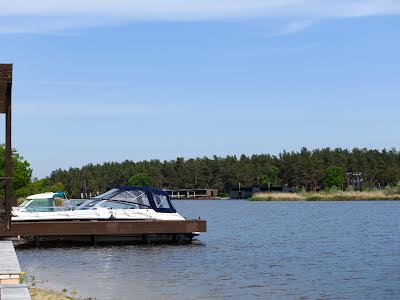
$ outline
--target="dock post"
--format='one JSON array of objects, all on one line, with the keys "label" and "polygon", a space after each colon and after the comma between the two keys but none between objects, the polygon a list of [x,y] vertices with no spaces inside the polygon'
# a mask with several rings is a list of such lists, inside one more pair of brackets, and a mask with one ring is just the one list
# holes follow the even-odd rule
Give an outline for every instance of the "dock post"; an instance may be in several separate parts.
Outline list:
[{"label": "dock post", "polygon": [[142,235],[142,243],[146,245],[150,245],[151,243],[150,235],[146,234]]},{"label": "dock post", "polygon": [[174,238],[176,242],[178,245],[182,245],[183,243],[183,234],[176,234]]},{"label": "dock post", "polygon": [[91,245],[93,246],[97,246],[97,236],[95,235],[91,235],[90,237]]},{"label": "dock post", "polygon": [[39,247],[40,241],[40,237],[39,236],[35,236],[33,237],[34,241],[34,245],[35,247]]},{"label": "dock post", "polygon": [[178,234],[178,241],[177,239],[178,245],[182,245],[183,243],[183,236],[184,238],[183,234]]}]

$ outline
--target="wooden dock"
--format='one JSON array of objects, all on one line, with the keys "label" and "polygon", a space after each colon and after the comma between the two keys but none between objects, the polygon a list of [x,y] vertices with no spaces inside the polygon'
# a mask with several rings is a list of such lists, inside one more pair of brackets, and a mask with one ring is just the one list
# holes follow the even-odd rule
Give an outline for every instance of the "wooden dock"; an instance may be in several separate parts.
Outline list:
[{"label": "wooden dock", "polygon": [[59,237],[72,236],[87,237],[91,239],[92,244],[96,244],[97,237],[102,236],[110,237],[117,236],[121,237],[136,236],[140,236],[143,242],[147,244],[151,243],[151,237],[155,235],[160,235],[169,236],[176,242],[181,243],[184,237],[186,238],[194,232],[206,232],[206,221],[202,220],[163,221],[157,220],[117,220],[77,221],[51,221],[29,222],[12,222],[10,230],[4,231],[0,231],[0,237],[15,237],[19,236],[26,237],[34,237],[37,244],[40,237]]},{"label": "wooden dock", "polygon": [[31,299],[26,285],[20,284],[21,275],[21,271],[20,267],[15,251],[14,247],[11,241],[0,241],[0,300],[18,300],[16,299],[24,300]]}]

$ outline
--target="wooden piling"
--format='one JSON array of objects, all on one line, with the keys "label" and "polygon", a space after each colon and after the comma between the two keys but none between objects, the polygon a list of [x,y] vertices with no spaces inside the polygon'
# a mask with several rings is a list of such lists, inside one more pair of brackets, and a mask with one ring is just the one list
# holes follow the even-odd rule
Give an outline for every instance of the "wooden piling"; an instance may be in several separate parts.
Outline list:
[{"label": "wooden piling", "polygon": [[34,236],[33,239],[34,245],[35,247],[39,247],[40,245],[40,237],[38,236]]},{"label": "wooden piling", "polygon": [[150,245],[151,243],[151,239],[150,235],[146,234],[143,234],[142,237],[142,243],[145,245]]},{"label": "wooden piling", "polygon": [[91,245],[93,246],[97,246],[97,236],[95,235],[91,235],[90,237]]}]

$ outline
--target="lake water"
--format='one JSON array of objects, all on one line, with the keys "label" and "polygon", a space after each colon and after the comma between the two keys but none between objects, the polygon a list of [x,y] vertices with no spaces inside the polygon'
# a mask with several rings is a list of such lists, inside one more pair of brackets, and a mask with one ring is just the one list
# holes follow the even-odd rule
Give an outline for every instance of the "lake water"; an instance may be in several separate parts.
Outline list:
[{"label": "lake water", "polygon": [[175,207],[185,216],[195,218],[200,216],[208,221],[208,232],[202,235],[191,245],[177,246],[171,245],[149,246],[101,246],[97,247],[25,249],[17,250],[22,270],[34,275],[37,281],[46,281],[41,285],[58,290],[65,288],[77,291],[80,296],[91,296],[99,299],[318,299],[400,299],[400,202],[252,202],[236,200],[232,201],[175,201]]}]

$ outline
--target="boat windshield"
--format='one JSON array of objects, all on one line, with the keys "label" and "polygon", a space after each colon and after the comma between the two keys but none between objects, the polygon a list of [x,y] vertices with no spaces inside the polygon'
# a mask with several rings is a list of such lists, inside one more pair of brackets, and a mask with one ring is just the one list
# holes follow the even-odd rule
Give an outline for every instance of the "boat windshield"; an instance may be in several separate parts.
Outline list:
[{"label": "boat windshield", "polygon": [[104,193],[94,197],[94,199],[107,199],[120,192],[120,190],[116,188],[114,188]]},{"label": "boat windshield", "polygon": [[94,199],[90,199],[88,200],[87,200],[77,207],[76,206],[75,210],[87,210],[92,208],[96,206],[96,204],[100,203],[101,201],[102,200]]},{"label": "boat windshield", "polygon": [[115,188],[93,198],[87,200],[82,204],[74,209],[79,210],[84,210],[95,209],[98,207],[104,207],[112,209],[153,209],[159,212],[176,212],[169,199],[167,194],[166,194],[161,191],[154,190],[147,188],[132,188],[127,187],[123,188]]},{"label": "boat windshield", "polygon": [[118,209],[147,209],[152,208],[149,200],[146,193],[140,190],[124,191],[117,189],[114,189],[86,201],[77,208],[77,210],[85,210],[92,209],[96,207],[104,207]]},{"label": "boat windshield", "polygon": [[55,209],[55,204],[54,199],[50,198],[42,198],[44,199],[40,199],[26,200],[21,206],[30,211],[47,212],[56,210]]},{"label": "boat windshield", "polygon": [[166,196],[161,194],[157,194],[153,193],[153,198],[155,202],[157,208],[161,208],[170,209],[170,204]]},{"label": "boat windshield", "polygon": [[21,204],[18,206],[27,206],[27,204],[32,200],[26,200]]}]

